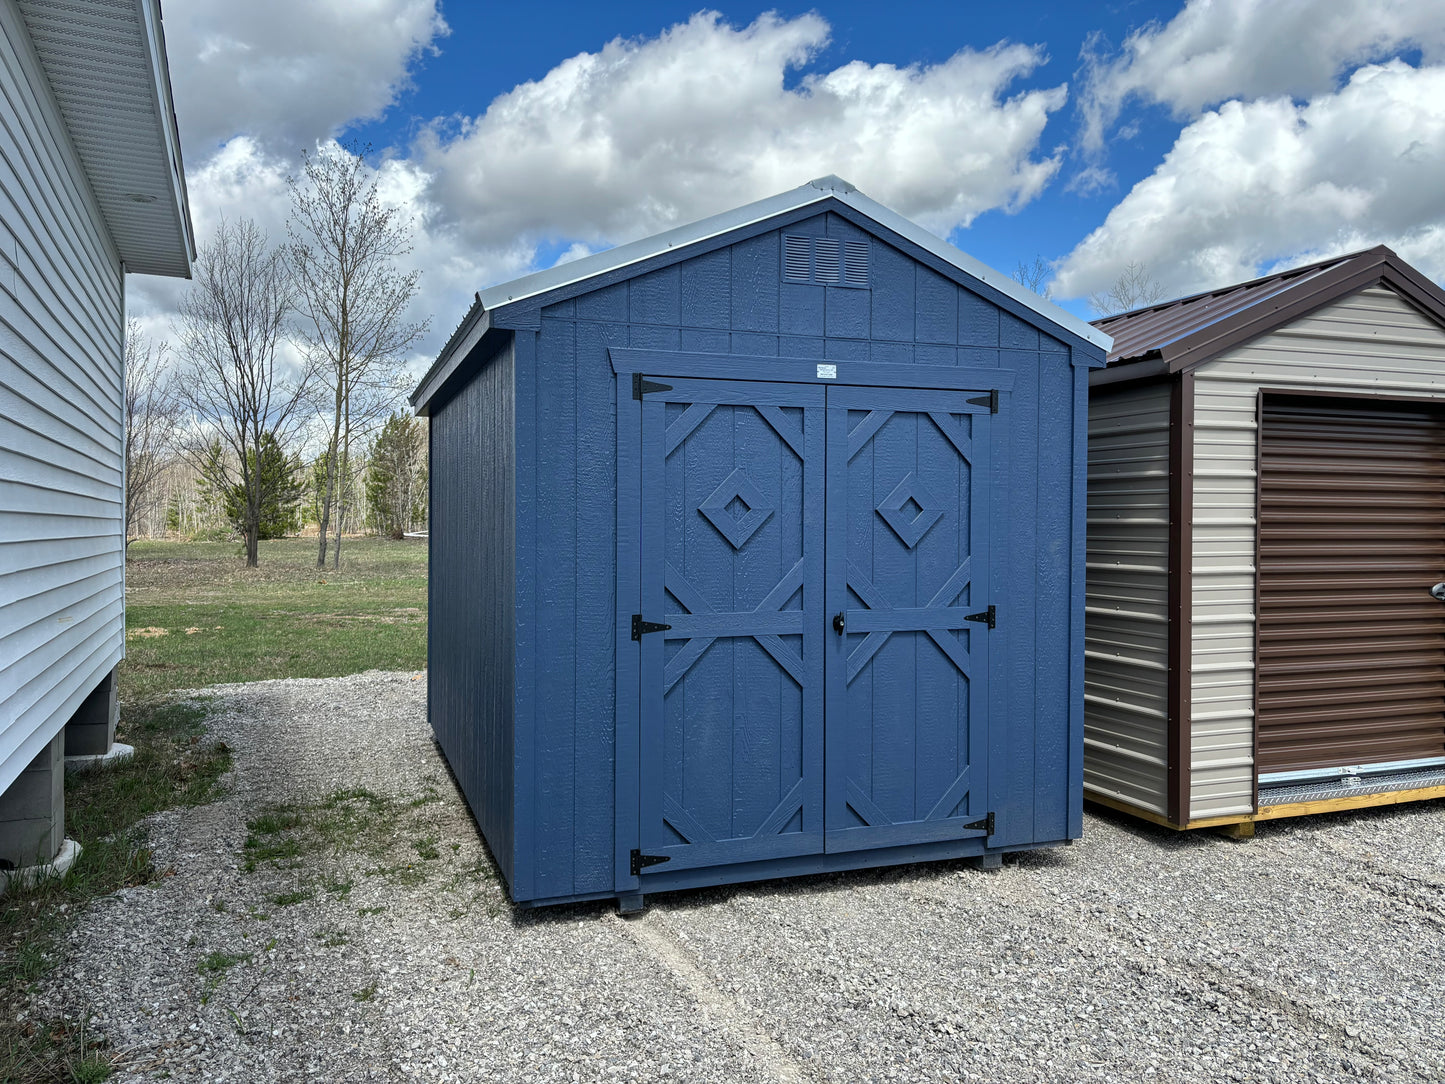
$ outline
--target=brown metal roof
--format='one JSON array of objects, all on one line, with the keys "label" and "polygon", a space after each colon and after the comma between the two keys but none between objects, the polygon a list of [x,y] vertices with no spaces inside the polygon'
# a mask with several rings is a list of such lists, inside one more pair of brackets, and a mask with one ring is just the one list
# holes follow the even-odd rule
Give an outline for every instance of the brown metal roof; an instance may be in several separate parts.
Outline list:
[{"label": "brown metal roof", "polygon": [[1208,292],[1194,295],[1094,321],[1094,326],[1114,337],[1107,369],[1094,374],[1091,384],[1121,382],[1183,371],[1206,361],[1231,348],[1368,287],[1383,283],[1445,327],[1445,292],[1384,245]]}]

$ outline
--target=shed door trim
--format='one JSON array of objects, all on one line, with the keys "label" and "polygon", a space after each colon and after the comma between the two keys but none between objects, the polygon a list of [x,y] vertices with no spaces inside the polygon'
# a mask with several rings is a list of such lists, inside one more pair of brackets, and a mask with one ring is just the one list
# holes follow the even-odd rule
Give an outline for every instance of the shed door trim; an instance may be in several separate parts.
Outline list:
[{"label": "shed door trim", "polygon": [[1268,393],[1262,394],[1259,480],[1257,732],[1259,777],[1263,784],[1299,778],[1301,772],[1331,774],[1365,765],[1403,764],[1445,757],[1445,606],[1429,597],[1429,586],[1445,578],[1445,416],[1440,407]]},{"label": "shed door trim", "polygon": [[[618,380],[618,643],[616,884],[633,891],[651,874],[778,857],[983,836],[987,785],[987,630],[970,611],[987,609],[990,399],[954,389],[887,389],[866,385],[738,381],[730,371],[689,379],[653,359],[647,371],[661,386],[642,403],[632,397],[632,380]],[[801,775],[776,784],[783,800],[770,812],[751,801],[741,834],[727,798],[712,803],[707,825],[662,789],[663,704],[649,701],[684,678],[688,653],[699,656],[719,636],[757,643],[795,679],[803,697]],[[849,741],[858,742],[867,774],[868,742],[912,739],[909,734],[873,733],[871,705],[861,731],[847,738],[848,687],[892,636],[899,638],[889,652],[926,651],[934,644],[956,691],[933,727],[953,728],[951,753],[913,764],[903,809],[879,809],[897,799],[887,775],[870,800],[870,775],[850,779]],[[729,614],[690,594],[694,585],[666,557],[662,521],[693,531],[727,563],[739,556],[770,518],[802,514],[804,536],[814,539],[763,603]],[[927,577],[892,600],[863,581],[880,574],[898,590],[900,570],[871,572],[873,545],[861,557],[845,547],[850,464],[895,418],[890,440],[905,460],[868,469],[861,530],[880,530],[902,560],[916,548],[929,552]],[[667,488],[688,484],[666,460],[714,415],[718,404],[751,420],[750,437],[702,454],[706,476],[675,510],[661,508]],[[789,511],[778,498],[766,466],[756,480],[734,460],[762,443],[774,443],[803,463],[803,507]],[[634,652],[629,641],[633,617],[674,627],[642,636]],[[834,609],[850,614],[855,627],[838,637],[826,625]],[[839,538],[825,543],[822,523],[806,524],[825,515]],[[799,601],[794,590],[808,582],[813,600]],[[822,580],[825,561],[830,570],[826,613]],[[941,586],[932,603],[912,596]],[[968,495],[964,506],[951,503],[961,484]],[[636,862],[637,847],[662,862]],[[942,780],[945,760],[963,767]],[[962,531],[964,554],[948,544]],[[771,640],[803,634],[788,647]],[[941,741],[925,729],[924,745]],[[950,528],[934,531],[947,514]],[[636,688],[643,700],[622,694]]]}]

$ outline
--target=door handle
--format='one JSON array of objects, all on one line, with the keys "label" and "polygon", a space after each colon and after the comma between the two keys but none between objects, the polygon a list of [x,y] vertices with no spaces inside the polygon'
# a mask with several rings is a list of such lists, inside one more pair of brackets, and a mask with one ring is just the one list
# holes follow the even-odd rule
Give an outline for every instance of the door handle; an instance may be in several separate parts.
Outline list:
[{"label": "door handle", "polygon": [[[832,618],[832,626],[836,634],[843,635],[845,630],[845,613],[839,612]],[[1445,583],[1440,586],[1445,587]]]},{"label": "door handle", "polygon": [[1430,593],[1432,597],[1439,601],[1445,602],[1445,582],[1441,582],[1430,588]]}]

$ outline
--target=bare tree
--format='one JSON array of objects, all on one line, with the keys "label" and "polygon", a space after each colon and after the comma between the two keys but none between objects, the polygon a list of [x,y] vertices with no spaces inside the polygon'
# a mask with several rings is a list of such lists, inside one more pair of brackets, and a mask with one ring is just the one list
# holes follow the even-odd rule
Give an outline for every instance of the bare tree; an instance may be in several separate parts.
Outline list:
[{"label": "bare tree", "polygon": [[1106,291],[1089,295],[1088,302],[1099,316],[1114,315],[1150,305],[1160,300],[1164,295],[1164,290],[1152,277],[1145,265],[1131,261],[1111,286]]},{"label": "bare tree", "polygon": [[1045,300],[1051,300],[1053,292],[1051,278],[1053,269],[1037,254],[1029,265],[1019,261],[1012,276],[1015,280]]},{"label": "bare tree", "polygon": [[353,463],[353,448],[383,422],[404,390],[399,357],[425,333],[427,324],[407,320],[407,309],[418,287],[419,271],[401,272],[395,262],[412,250],[410,223],[380,198],[376,179],[367,168],[364,150],[335,145],[305,156],[301,179],[291,178],[292,212],[289,228],[289,250],[298,285],[297,307],[303,318],[303,339],[328,394],[331,423],[325,458],[326,472],[318,503],[318,567],[326,567],[329,528],[334,524],[333,566],[339,568],[342,538],[349,510],[346,495],[354,474],[365,463]]},{"label": "bare tree", "polygon": [[261,515],[266,499],[259,465],[264,441],[270,439],[287,448],[304,420],[314,371],[308,362],[287,376],[280,357],[294,295],[283,252],[272,248],[256,223],[244,219],[234,223],[223,222],[212,241],[201,249],[194,266],[194,282],[179,308],[177,328],[182,369],[179,375],[179,396],[196,425],[186,453],[203,472],[215,441],[229,454],[213,457],[219,485],[237,487],[241,500],[247,567],[257,567]]},{"label": "bare tree", "polygon": [[156,486],[167,463],[182,411],[175,383],[167,363],[168,349],[166,343],[154,344],[144,335],[138,322],[133,320],[127,324],[124,346],[125,494],[125,536],[128,544],[142,504]]}]

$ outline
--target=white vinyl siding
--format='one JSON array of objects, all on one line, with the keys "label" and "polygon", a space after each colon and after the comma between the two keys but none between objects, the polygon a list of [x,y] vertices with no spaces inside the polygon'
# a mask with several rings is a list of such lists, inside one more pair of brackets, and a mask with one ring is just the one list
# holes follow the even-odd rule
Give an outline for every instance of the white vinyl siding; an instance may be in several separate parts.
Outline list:
[{"label": "white vinyl siding", "polygon": [[1195,435],[1192,606],[1192,734],[1191,817],[1196,819],[1253,812],[1254,672],[1257,399],[1260,387],[1445,398],[1445,330],[1387,288],[1375,287],[1320,310],[1198,367],[1194,372]]},{"label": "white vinyl siding", "polygon": [[1162,383],[1112,392],[1095,392],[1090,401],[1087,533],[1084,784],[1087,793],[1117,800],[1163,815],[1167,813],[1167,717],[1170,387]]},{"label": "white vinyl siding", "polygon": [[62,727],[81,700],[123,655],[123,625],[122,268],[12,0],[0,0],[0,789],[4,789]]}]

